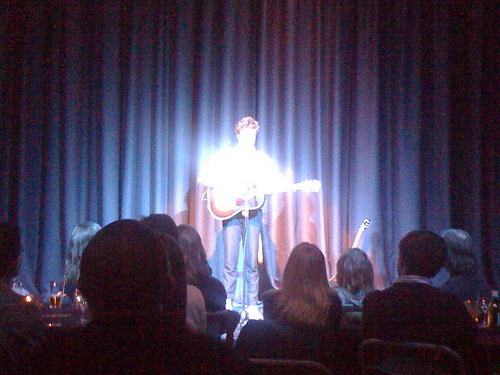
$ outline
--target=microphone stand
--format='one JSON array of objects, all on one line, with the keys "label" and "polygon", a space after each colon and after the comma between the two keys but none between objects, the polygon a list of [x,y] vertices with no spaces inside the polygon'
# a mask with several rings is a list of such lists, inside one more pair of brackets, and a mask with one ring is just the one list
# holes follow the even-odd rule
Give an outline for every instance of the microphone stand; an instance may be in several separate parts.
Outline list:
[{"label": "microphone stand", "polygon": [[246,311],[247,287],[247,271],[246,262],[247,252],[248,232],[249,208],[248,197],[246,197],[244,201],[244,209],[242,212],[244,218],[243,247],[243,256],[242,279],[243,283],[242,300],[241,323],[244,324],[249,318],[248,312]]}]

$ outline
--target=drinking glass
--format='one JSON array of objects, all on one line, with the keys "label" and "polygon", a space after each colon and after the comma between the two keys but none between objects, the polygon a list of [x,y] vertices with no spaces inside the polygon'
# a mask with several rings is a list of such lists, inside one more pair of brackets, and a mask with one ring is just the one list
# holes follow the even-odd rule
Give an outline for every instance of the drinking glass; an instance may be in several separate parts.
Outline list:
[{"label": "drinking glass", "polygon": [[77,311],[79,318],[79,323],[81,324],[85,324],[88,322],[89,318],[88,308],[87,303],[81,293],[79,289],[75,289],[74,302],[74,306],[76,311]]},{"label": "drinking glass", "polygon": [[50,301],[50,308],[57,309],[63,308],[62,307],[63,299],[64,295],[64,291],[65,285],[64,281],[50,281],[49,295]]}]

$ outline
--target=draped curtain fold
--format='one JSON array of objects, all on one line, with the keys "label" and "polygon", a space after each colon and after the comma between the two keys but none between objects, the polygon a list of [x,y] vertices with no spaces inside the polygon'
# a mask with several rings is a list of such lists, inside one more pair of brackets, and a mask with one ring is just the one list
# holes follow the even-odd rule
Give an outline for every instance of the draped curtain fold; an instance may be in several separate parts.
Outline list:
[{"label": "draped curtain fold", "polygon": [[490,286],[498,285],[499,224],[498,97],[498,40],[492,42],[494,2],[351,0],[178,1],[103,1],[94,6],[78,0],[41,2],[8,1],[1,20],[2,54],[1,70],[2,116],[1,143],[0,220],[16,222],[22,230],[24,248],[20,277],[28,290],[45,292],[49,280],[60,278],[70,235],[77,224],[89,220],[105,225],[122,217],[139,219],[152,213],[168,213],[179,223],[191,224],[199,230],[216,275],[221,271],[220,223],[210,217],[203,199],[203,187],[195,182],[200,168],[217,150],[235,143],[234,124],[243,116],[254,116],[261,125],[256,146],[269,154],[292,183],[316,179],[323,185],[319,193],[294,192],[273,195],[266,200],[263,246],[278,258],[278,279],[293,246],[302,241],[315,242],[326,255],[329,276],[335,275],[335,263],[344,249],[350,246],[364,218],[372,219],[370,227],[364,230],[360,247],[368,253],[375,267],[377,287],[385,287],[396,278],[397,242],[410,230],[424,227],[437,232],[452,226],[469,231]]}]

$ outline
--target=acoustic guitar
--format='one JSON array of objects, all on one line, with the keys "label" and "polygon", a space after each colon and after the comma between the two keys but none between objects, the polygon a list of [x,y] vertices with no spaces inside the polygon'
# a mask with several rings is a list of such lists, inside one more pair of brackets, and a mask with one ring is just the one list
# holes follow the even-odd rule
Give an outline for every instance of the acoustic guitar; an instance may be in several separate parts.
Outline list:
[{"label": "acoustic guitar", "polygon": [[212,217],[218,220],[226,220],[231,218],[239,213],[247,210],[250,211],[260,209],[264,204],[267,195],[294,191],[298,191],[319,192],[321,188],[321,182],[317,180],[308,180],[303,182],[289,185],[285,187],[270,191],[269,190],[263,191],[257,188],[253,188],[241,193],[234,193],[228,189],[208,187],[206,193],[207,207]]}]

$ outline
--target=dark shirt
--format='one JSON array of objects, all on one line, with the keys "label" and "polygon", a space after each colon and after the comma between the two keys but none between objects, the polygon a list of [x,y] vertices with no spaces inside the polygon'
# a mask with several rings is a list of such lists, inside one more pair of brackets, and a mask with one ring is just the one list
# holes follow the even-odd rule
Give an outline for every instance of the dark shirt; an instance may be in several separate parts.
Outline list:
[{"label": "dark shirt", "polygon": [[264,321],[250,320],[243,328],[240,333],[235,346],[235,351],[243,357],[315,360],[320,362],[331,369],[335,369],[336,358],[335,349],[337,334],[340,324],[342,309],[339,297],[335,293],[330,293],[330,306],[325,325],[288,322],[280,317],[276,306],[277,298],[280,292],[278,289],[264,293],[262,298],[264,306]]},{"label": "dark shirt", "polygon": [[447,279],[445,283],[441,285],[440,289],[446,292],[452,292],[456,294],[461,301],[474,300],[480,298],[487,298],[491,295],[489,289],[481,279],[477,273],[467,273],[469,274],[458,275],[454,275]]},{"label": "dark shirt", "polygon": [[206,312],[214,312],[219,311],[225,309],[226,297],[227,296],[226,291],[222,283],[217,279],[211,276],[204,275],[200,273],[197,278],[198,280],[194,285],[201,291],[205,301]]},{"label": "dark shirt", "polygon": [[222,343],[206,335],[193,334],[182,329],[169,329],[159,318],[140,317],[142,318],[124,318],[105,321],[92,321],[84,328],[52,329],[44,344],[21,369],[22,372],[59,374],[128,374],[213,374],[240,373],[244,365]]},{"label": "dark shirt", "polygon": [[13,291],[8,283],[1,282],[0,287],[0,347],[3,353],[7,355],[13,361],[19,360],[30,354],[34,348],[42,342],[43,338],[43,329],[40,309],[33,303],[27,303],[24,298]]},{"label": "dark shirt", "polygon": [[464,359],[470,356],[469,349],[476,346],[478,330],[475,323],[467,311],[463,302],[454,294],[444,292],[439,289],[425,283],[411,282],[401,283],[397,282],[385,290],[371,292],[364,298],[362,312],[362,335],[364,339],[371,338],[376,338],[389,341],[410,342],[424,342],[449,346],[461,354]]}]

